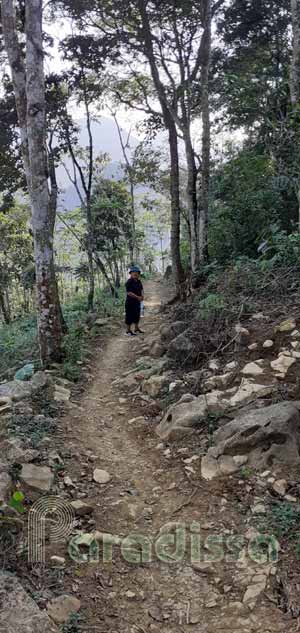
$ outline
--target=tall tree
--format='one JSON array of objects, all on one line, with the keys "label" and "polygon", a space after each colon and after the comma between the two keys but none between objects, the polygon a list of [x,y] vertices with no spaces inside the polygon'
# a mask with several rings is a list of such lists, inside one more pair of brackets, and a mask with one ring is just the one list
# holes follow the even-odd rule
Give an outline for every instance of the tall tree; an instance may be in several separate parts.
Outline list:
[{"label": "tall tree", "polygon": [[292,31],[293,38],[292,47],[292,57],[291,64],[290,81],[291,101],[293,107],[299,105],[300,93],[300,0],[291,0]]},{"label": "tall tree", "polygon": [[31,212],[35,259],[39,341],[41,360],[45,366],[52,361],[60,361],[62,357],[63,324],[54,267],[53,240],[56,206],[55,208],[56,197],[52,198],[48,185],[48,172],[46,146],[46,132],[44,66],[42,20],[43,15],[42,0],[27,0],[25,19],[26,55],[25,59],[17,28],[14,0],[2,0],[1,6],[2,22],[5,46],[10,66],[16,103],[20,133],[23,162],[31,204]]}]

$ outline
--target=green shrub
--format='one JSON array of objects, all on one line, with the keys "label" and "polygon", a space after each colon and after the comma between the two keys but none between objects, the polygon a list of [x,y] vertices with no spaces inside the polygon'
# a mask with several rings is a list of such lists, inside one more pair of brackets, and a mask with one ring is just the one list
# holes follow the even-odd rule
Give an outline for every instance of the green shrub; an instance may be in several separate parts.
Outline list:
[{"label": "green shrub", "polygon": [[199,304],[200,312],[199,316],[205,320],[209,318],[213,314],[220,313],[224,311],[225,307],[225,303],[224,298],[221,294],[212,293],[207,295],[204,299],[200,299]]}]

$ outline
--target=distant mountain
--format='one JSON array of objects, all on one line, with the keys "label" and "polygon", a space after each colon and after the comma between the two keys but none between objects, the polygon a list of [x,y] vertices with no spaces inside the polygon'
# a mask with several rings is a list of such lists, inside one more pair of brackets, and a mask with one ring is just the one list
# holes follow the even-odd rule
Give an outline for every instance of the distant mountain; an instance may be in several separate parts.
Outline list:
[{"label": "distant mountain", "polygon": [[[104,172],[106,178],[119,180],[123,177],[122,168],[120,164],[124,159],[116,126],[113,120],[108,118],[103,117],[98,121],[92,121],[92,130],[95,155],[102,153],[106,153],[110,156],[111,160]],[[60,166],[57,171],[57,178],[59,186],[62,191],[59,197],[59,205],[60,209],[64,209],[71,210],[79,206],[80,202],[79,198],[74,186],[70,182],[64,167]],[[76,122],[81,129],[79,140],[80,147],[88,147],[88,135],[85,120],[81,120]],[[139,143],[138,139],[132,136],[130,139],[130,146],[133,150]],[[70,159],[66,158],[65,165],[72,175],[72,164]],[[127,139],[128,131],[122,130],[124,140]]]}]

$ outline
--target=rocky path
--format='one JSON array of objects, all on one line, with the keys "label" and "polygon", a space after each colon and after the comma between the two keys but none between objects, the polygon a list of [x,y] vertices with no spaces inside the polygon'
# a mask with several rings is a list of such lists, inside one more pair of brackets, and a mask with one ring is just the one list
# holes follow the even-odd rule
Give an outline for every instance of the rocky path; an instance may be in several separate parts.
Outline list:
[{"label": "rocky path", "polygon": [[[238,483],[237,479],[213,482],[202,481],[200,475],[200,461],[197,448],[162,446],[147,418],[140,398],[121,392],[116,380],[130,371],[159,327],[161,318],[159,311],[160,299],[158,282],[148,282],[146,289],[146,316],[142,324],[147,332],[146,336],[129,339],[120,331],[108,341],[105,351],[96,356],[91,372],[94,378],[75,410],[63,419],[64,445],[70,449],[72,458],[67,466],[69,481],[70,497],[86,502],[94,508],[93,514],[78,520],[77,529],[85,534],[98,532],[99,553],[93,562],[69,561],[63,582],[65,592],[73,594],[80,600],[82,616],[78,629],[92,633],[144,633],[149,631],[165,633],[194,631],[198,633],[248,633],[256,631],[263,633],[293,632],[297,623],[288,619],[277,607],[272,587],[277,568],[272,561],[259,564],[248,556],[250,532],[239,510],[239,499],[245,495],[245,482]],[[104,547],[99,532],[116,536],[111,555],[109,546]],[[107,472],[97,474],[110,480],[105,483],[98,483],[92,479],[95,469]],[[129,542],[129,535],[134,535],[134,541]]]}]

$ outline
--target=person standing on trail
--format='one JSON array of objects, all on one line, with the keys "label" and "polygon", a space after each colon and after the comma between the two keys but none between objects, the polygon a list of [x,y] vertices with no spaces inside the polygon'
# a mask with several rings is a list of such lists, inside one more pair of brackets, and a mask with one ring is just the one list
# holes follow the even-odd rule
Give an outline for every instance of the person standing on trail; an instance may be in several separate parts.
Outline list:
[{"label": "person standing on trail", "polygon": [[[126,301],[125,305],[126,319],[127,330],[125,335],[130,336],[135,336],[139,333],[145,333],[139,328],[139,324],[141,313],[141,304],[144,299],[143,285],[140,279],[140,269],[136,266],[130,267],[130,277],[126,283]],[[132,325],[134,325],[134,331],[132,331]]]}]

